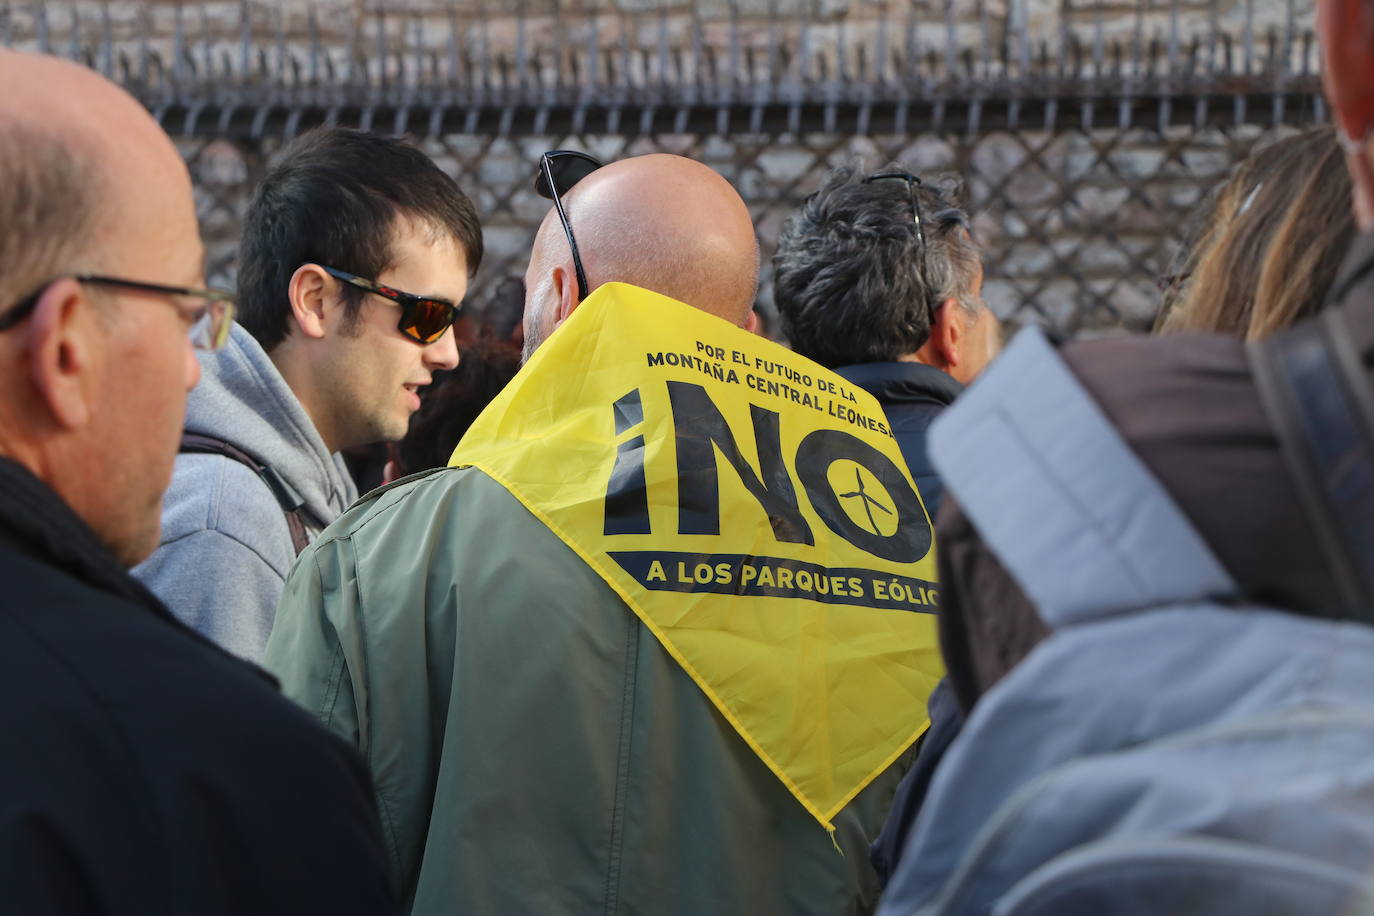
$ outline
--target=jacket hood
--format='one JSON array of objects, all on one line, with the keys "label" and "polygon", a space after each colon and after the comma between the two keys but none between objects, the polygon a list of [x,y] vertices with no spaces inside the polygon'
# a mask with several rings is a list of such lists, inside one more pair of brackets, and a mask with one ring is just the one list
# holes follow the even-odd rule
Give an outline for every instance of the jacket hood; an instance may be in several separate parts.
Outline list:
[{"label": "jacket hood", "polygon": [[949,491],[1051,629],[1146,607],[1238,597],[1238,586],[1166,490],[1136,456],[1043,334],[1033,327],[1020,333],[995,365],[931,426],[930,454]]},{"label": "jacket hood", "polygon": [[903,914],[1241,912],[1301,913],[1346,911],[1355,885],[1365,882],[1374,836],[1362,802],[1374,783],[1374,721],[1366,708],[1374,679],[1374,627],[1301,616],[1247,601],[1235,579],[1139,454],[1140,439],[1122,435],[1063,356],[1034,330],[1021,333],[1003,357],[933,426],[931,447],[937,466],[978,535],[1053,631],[981,696],[941,764],[879,914]]},{"label": "jacket hood", "polygon": [[203,376],[188,398],[186,431],[225,440],[277,471],[304,498],[306,511],[323,527],[356,499],[357,491],[340,456],[330,454],[304,409],[258,342],[236,322],[224,347],[217,351],[199,354]]},{"label": "jacket hood", "polygon": [[948,374],[931,366],[915,362],[878,362],[845,366],[833,370],[839,375],[873,395],[883,404],[926,403],[943,406],[950,405],[965,387]]}]

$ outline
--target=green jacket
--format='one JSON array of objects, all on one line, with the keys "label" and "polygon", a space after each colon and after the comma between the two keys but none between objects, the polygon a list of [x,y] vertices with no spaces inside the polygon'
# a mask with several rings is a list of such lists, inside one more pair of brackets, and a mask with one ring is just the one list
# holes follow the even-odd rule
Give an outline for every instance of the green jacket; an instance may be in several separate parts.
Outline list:
[{"label": "green jacket", "polygon": [[437,470],[373,492],[342,515],[300,558],[288,580],[265,658],[287,694],[360,749],[371,767],[385,833],[407,911],[419,914],[845,914],[871,911],[879,893],[867,853],[912,753],[908,752],[835,818],[835,843],[755,755],[607,584],[499,484],[471,468]]}]

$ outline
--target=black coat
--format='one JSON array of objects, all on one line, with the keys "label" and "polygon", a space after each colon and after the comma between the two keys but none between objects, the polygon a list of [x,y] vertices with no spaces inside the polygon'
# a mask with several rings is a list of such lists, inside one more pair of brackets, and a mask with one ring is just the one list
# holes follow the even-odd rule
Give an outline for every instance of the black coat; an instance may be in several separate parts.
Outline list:
[{"label": "black coat", "polygon": [[926,439],[930,425],[943,409],[952,403],[963,389],[962,385],[949,375],[931,366],[913,362],[860,363],[834,370],[847,380],[872,394],[881,404],[929,515],[934,521],[942,491],[942,485],[927,455]]},{"label": "black coat", "polygon": [[0,460],[0,730],[0,914],[196,914],[382,914],[394,911],[394,898],[367,772],[354,751],[280,696],[270,676],[220,650],[174,620],[153,596],[122,570],[89,528],[44,485],[15,463]]},{"label": "black coat", "polygon": [[[912,362],[856,364],[835,370],[846,379],[871,393],[881,404],[932,522],[937,514],[943,488],[927,453],[926,440],[930,424],[962,391],[964,386],[947,374],[931,366]],[[941,758],[962,727],[963,719],[945,681],[940,681],[927,704],[932,725],[921,738],[917,759],[898,787],[886,822],[869,853],[881,882],[885,885],[899,856]]]}]

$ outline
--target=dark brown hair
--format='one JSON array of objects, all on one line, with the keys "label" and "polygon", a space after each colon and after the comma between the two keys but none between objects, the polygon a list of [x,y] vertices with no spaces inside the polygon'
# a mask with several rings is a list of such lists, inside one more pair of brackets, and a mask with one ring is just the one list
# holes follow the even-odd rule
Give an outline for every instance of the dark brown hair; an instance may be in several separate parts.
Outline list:
[{"label": "dark brown hair", "polygon": [[[392,244],[400,219],[411,218],[428,227],[436,236],[449,235],[463,247],[469,276],[476,272],[483,253],[483,241],[476,209],[454,180],[419,149],[403,139],[341,128],[319,128],[299,137],[285,150],[255,193],[244,220],[237,277],[238,321],[269,353],[287,337],[291,310],[287,295],[292,275],[303,263],[319,263],[375,280],[393,264]],[[366,292],[345,283],[341,288],[346,314],[354,322]]]},{"label": "dark brown hair", "polygon": [[1157,331],[1202,331],[1234,334],[1249,340],[1264,337],[1318,311],[1323,303],[1329,286],[1356,231],[1351,204],[1351,185],[1333,129],[1323,126],[1272,143],[1245,159],[1215,194],[1196,241],[1176,262],[1177,279],[1167,288]]}]

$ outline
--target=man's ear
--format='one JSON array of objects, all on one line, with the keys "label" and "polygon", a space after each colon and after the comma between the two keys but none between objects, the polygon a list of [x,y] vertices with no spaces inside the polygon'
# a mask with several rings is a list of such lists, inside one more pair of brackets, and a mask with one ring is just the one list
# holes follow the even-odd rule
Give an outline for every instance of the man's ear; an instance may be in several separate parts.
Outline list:
[{"label": "man's ear", "polygon": [[288,296],[295,324],[306,337],[320,339],[326,335],[325,314],[333,294],[334,279],[316,264],[303,264],[292,275],[288,288]]},{"label": "man's ear", "polygon": [[966,330],[957,300],[951,297],[943,302],[935,311],[930,336],[925,345],[918,352],[924,357],[923,361],[946,372],[960,365],[962,355],[961,350]]},{"label": "man's ear", "polygon": [[94,306],[87,299],[83,287],[74,279],[66,278],[52,283],[43,293],[33,313],[23,327],[30,377],[39,399],[59,426],[68,430],[80,428],[90,421],[94,408],[94,394],[103,381],[98,377],[108,331],[90,311]]},{"label": "man's ear", "polygon": [[1357,223],[1363,231],[1374,227],[1374,169],[1369,160],[1369,141],[1374,138],[1374,56],[1368,52],[1374,37],[1374,14],[1367,0],[1323,0],[1317,8],[1317,22],[1323,52],[1322,73],[1323,84],[1354,184],[1354,206]]},{"label": "man's ear", "polygon": [[742,325],[742,328],[752,334],[760,335],[761,321],[760,316],[756,310],[751,308]]},{"label": "man's ear", "polygon": [[573,312],[580,305],[577,283],[575,274],[561,265],[553,268],[552,276],[554,288],[558,298],[555,314],[555,327],[561,325]]},{"label": "man's ear", "polygon": [[1374,37],[1374,16],[1366,0],[1323,0],[1317,7],[1317,25],[1322,40],[1323,62],[1323,80],[1334,119],[1340,131],[1352,140],[1361,141],[1374,129],[1374,58],[1369,54],[1370,42]]}]

